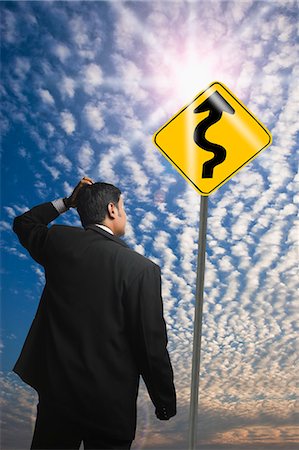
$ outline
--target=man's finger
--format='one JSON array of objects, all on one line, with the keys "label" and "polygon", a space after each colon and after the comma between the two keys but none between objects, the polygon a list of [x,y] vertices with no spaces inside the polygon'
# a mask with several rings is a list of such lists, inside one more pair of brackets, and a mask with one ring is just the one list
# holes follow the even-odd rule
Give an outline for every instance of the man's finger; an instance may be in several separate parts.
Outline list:
[{"label": "man's finger", "polygon": [[81,181],[82,184],[93,184],[93,180],[89,177],[83,177],[83,179]]}]

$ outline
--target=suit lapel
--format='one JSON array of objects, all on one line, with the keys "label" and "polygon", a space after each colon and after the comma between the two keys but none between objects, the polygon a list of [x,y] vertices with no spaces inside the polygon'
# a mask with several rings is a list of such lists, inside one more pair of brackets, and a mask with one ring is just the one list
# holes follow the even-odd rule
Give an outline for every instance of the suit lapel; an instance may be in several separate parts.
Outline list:
[{"label": "suit lapel", "polygon": [[110,233],[95,225],[89,225],[85,227],[85,230],[90,229],[101,234],[103,236],[125,247],[129,248],[127,244],[122,240],[116,236],[111,234]]}]

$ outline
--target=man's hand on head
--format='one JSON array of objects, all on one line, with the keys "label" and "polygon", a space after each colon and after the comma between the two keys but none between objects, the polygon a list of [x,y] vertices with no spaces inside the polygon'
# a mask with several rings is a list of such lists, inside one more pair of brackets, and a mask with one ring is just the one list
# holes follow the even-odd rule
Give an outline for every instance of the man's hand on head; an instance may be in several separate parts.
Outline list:
[{"label": "man's hand on head", "polygon": [[90,185],[94,183],[92,179],[89,177],[83,177],[74,189],[72,193],[68,198],[64,198],[63,201],[64,203],[67,208],[72,208],[70,207],[76,208],[77,206],[77,198],[79,190],[85,185]]}]

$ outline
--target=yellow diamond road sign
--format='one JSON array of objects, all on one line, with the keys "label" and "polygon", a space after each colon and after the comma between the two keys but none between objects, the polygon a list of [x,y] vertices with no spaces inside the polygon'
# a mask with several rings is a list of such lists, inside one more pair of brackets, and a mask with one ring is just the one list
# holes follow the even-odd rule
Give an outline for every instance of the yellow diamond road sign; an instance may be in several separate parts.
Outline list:
[{"label": "yellow diamond road sign", "polygon": [[245,106],[231,93],[227,87],[218,82],[214,82],[206,90],[202,92],[188,105],[183,108],[155,133],[154,142],[162,153],[200,194],[206,196],[210,194],[231,178],[239,170],[254,158],[271,143],[271,134]]}]

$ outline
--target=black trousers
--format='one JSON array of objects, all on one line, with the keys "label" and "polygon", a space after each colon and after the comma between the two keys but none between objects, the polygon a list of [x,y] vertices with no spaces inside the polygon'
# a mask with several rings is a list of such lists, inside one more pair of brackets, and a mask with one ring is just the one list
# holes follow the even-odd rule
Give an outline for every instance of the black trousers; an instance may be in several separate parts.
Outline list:
[{"label": "black trousers", "polygon": [[89,430],[80,426],[77,422],[68,417],[56,407],[47,402],[40,399],[37,408],[37,414],[34,432],[31,446],[31,450],[52,449],[50,450],[79,449],[83,440],[84,449],[112,449],[117,450],[130,449],[133,441],[115,439],[111,436],[105,436],[100,432],[96,430]]}]

